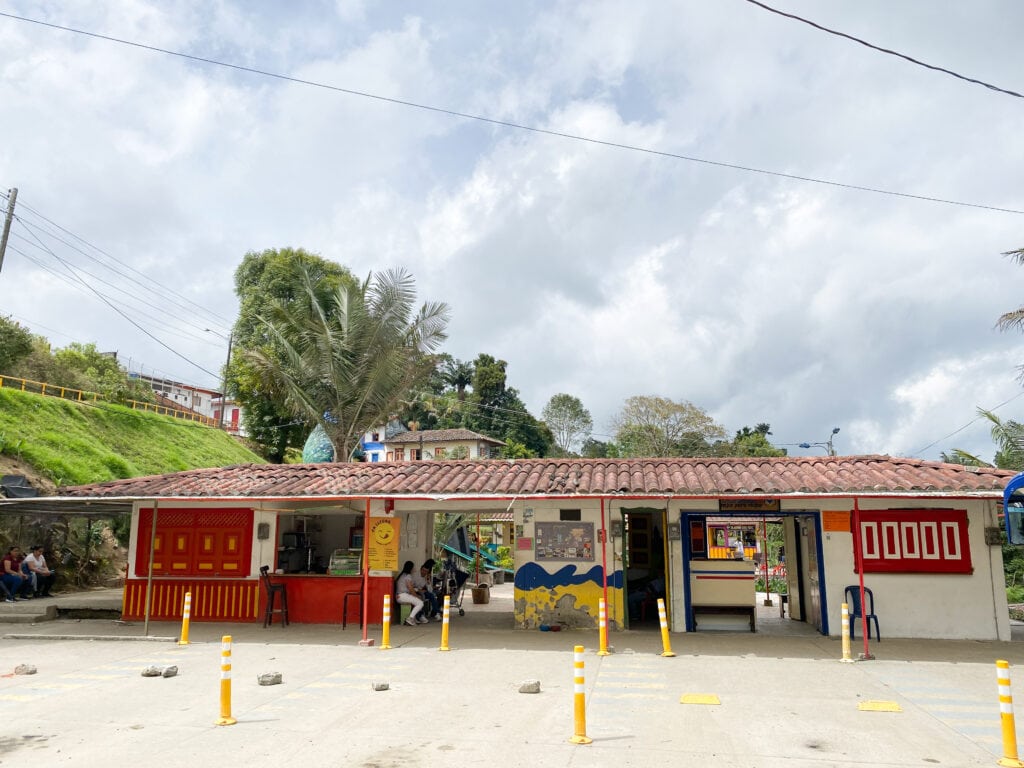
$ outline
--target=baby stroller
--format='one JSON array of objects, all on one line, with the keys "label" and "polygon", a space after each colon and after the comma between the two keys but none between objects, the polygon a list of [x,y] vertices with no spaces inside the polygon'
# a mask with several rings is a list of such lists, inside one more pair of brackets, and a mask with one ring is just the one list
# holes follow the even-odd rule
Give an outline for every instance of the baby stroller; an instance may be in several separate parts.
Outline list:
[{"label": "baby stroller", "polygon": [[444,595],[449,597],[449,608],[458,608],[459,616],[465,616],[465,609],[461,606],[466,583],[469,577],[469,573],[461,570],[453,556],[449,556],[442,564],[442,569],[435,579],[436,593],[443,602]]}]

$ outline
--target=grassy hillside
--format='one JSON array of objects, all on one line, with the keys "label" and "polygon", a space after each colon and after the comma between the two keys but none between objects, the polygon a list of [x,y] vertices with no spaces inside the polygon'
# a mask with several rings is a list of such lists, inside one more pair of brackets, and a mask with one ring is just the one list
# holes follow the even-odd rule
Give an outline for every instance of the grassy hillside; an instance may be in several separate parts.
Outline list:
[{"label": "grassy hillside", "polygon": [[73,485],[198,468],[264,461],[234,438],[219,430],[185,421],[137,411],[107,403],[85,404],[0,388],[0,455],[9,460],[3,464],[27,466],[56,485]]}]

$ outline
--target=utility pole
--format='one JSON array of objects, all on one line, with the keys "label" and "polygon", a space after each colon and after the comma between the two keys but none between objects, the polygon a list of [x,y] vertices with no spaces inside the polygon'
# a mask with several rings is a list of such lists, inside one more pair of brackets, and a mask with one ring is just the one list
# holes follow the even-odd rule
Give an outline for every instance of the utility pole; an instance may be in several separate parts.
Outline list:
[{"label": "utility pole", "polygon": [[11,188],[9,191],[9,200],[4,224],[2,232],[0,236],[0,270],[2,270],[3,262],[14,212],[18,188]]},{"label": "utility pole", "polygon": [[233,342],[233,329],[228,338],[228,342],[227,357],[224,369],[222,391],[222,398],[220,414],[220,429],[224,429],[226,407],[227,401],[227,392],[226,392],[228,373],[231,357]]}]

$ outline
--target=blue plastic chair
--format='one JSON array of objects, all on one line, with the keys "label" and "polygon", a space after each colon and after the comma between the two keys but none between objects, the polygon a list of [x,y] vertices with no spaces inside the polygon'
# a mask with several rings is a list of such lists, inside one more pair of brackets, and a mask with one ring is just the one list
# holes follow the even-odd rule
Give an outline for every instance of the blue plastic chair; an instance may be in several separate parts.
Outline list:
[{"label": "blue plastic chair", "polygon": [[874,623],[876,640],[880,643],[880,633],[877,615],[874,610],[873,592],[870,588],[864,587],[864,593],[867,605],[867,612],[862,611],[860,599],[860,586],[854,585],[845,587],[845,601],[848,605],[851,639],[856,636],[856,619],[861,618],[862,626],[870,640],[871,624]]}]

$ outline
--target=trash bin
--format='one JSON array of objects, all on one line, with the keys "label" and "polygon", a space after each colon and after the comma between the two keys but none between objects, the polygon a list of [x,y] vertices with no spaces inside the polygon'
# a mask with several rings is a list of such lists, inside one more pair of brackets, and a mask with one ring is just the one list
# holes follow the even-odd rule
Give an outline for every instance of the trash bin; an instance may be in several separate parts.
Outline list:
[{"label": "trash bin", "polygon": [[472,588],[472,602],[475,604],[489,604],[489,586],[485,584],[478,584],[477,586]]}]

